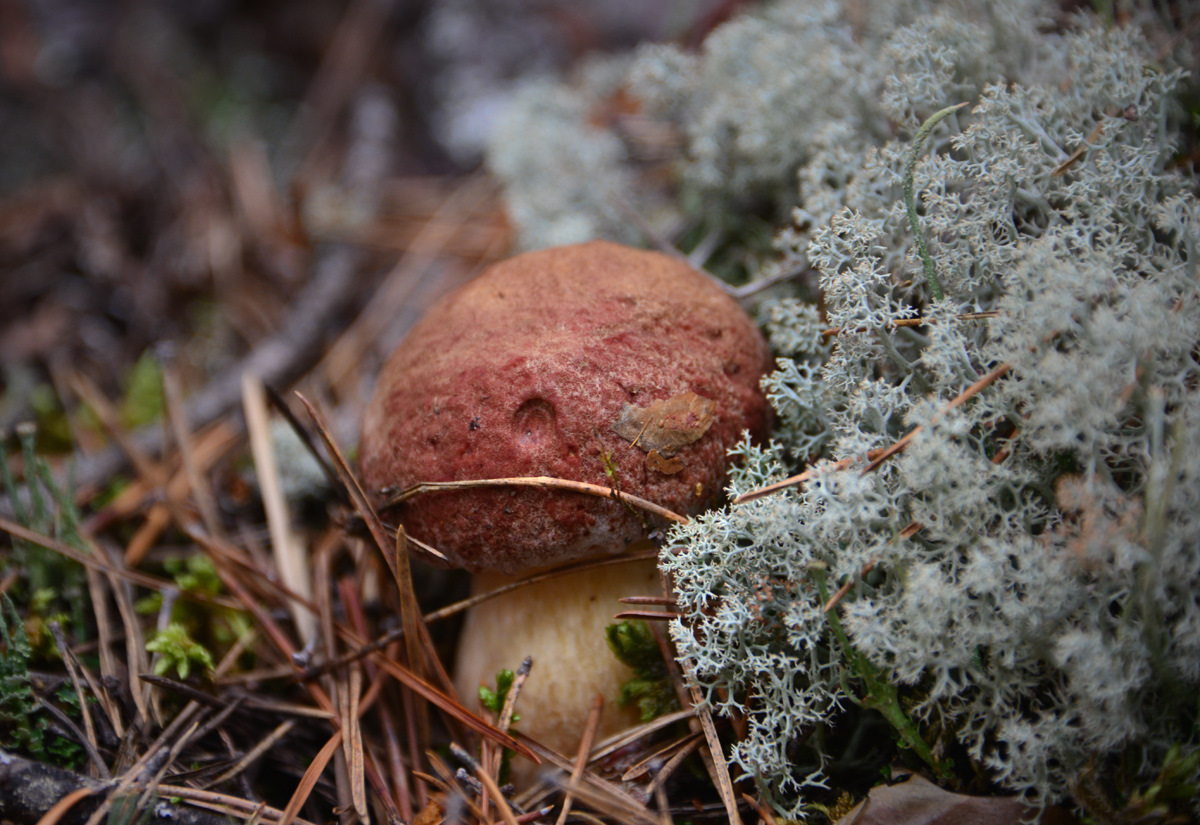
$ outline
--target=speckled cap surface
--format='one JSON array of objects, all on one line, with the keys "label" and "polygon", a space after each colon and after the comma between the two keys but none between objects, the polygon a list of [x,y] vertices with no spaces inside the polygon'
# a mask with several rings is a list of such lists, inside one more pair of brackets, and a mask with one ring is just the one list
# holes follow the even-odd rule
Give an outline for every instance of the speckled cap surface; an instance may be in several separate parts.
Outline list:
[{"label": "speckled cap surface", "polygon": [[[432,308],[387,361],[365,416],[360,449],[362,472],[372,492],[423,482],[544,475],[617,487],[685,515],[697,513],[721,500],[728,451],[747,428],[757,439],[766,434],[768,408],[758,384],[770,361],[764,340],[743,310],[706,276],[671,257],[601,241],[523,254],[495,265]],[[423,494],[400,506],[399,516],[410,534],[430,543],[463,568],[509,573],[603,553],[619,553],[659,524],[615,501],[568,492],[499,487]]]}]

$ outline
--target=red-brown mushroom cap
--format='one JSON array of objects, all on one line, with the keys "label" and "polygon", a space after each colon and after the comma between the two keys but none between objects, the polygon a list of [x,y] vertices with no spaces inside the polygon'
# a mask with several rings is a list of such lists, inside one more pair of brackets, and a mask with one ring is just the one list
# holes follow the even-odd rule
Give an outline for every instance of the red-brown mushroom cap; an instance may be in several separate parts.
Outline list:
[{"label": "red-brown mushroom cap", "polygon": [[[703,274],[668,256],[603,241],[524,254],[494,265],[473,282],[440,302],[417,324],[387,362],[365,417],[360,454],[366,483],[375,490],[424,482],[545,475],[619,488],[681,513],[697,513],[720,499],[728,452],[745,429],[761,438],[769,412],[758,383],[770,361],[764,339],[741,308]],[[473,571],[488,569],[510,573],[596,554],[619,552],[649,531],[646,518],[617,502],[570,492],[498,487],[422,494],[402,506],[401,519],[410,534],[435,546],[455,563]]]}]

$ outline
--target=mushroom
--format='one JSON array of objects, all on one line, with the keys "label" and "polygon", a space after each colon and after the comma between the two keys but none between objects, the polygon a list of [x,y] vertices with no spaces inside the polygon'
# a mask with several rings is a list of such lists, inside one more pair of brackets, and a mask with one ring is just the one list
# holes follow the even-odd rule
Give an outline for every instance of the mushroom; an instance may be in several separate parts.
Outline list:
[{"label": "mushroom", "polygon": [[[673,257],[599,241],[518,255],[498,264],[433,307],[388,359],[365,415],[360,452],[363,475],[371,489],[404,488],[417,483],[543,475],[601,485],[647,499],[679,514],[696,514],[720,501],[730,449],[747,429],[757,439],[765,434],[769,410],[758,384],[769,363],[766,345],[750,318],[710,278]],[[604,631],[622,596],[661,594],[653,559],[592,569],[521,588],[471,609],[465,623],[455,670],[455,682],[464,698],[529,653],[535,662],[520,703],[521,731],[560,752],[573,753],[596,692],[610,700],[628,671],[605,650]],[[438,548],[452,563],[478,574],[477,591],[568,561],[620,555],[655,529],[654,519],[624,502],[556,489],[490,486],[424,493],[403,503],[400,518],[409,534]],[[633,719],[609,707],[599,734],[614,733]]]}]

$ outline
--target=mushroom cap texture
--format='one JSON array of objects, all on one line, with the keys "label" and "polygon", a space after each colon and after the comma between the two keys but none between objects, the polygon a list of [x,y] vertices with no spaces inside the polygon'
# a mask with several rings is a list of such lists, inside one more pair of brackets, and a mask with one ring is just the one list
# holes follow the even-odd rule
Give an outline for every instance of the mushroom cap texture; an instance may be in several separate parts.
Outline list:
[{"label": "mushroom cap texture", "polygon": [[[706,276],[673,257],[599,241],[523,254],[492,266],[474,281],[440,301],[417,323],[385,365],[365,415],[360,452],[363,475],[370,489],[404,488],[415,483],[544,475],[618,488],[682,514],[695,514],[719,502],[728,462],[727,452],[747,429],[755,439],[765,436],[770,411],[758,385],[769,364],[769,352],[760,333],[739,305]],[[566,491],[496,486],[467,490],[424,493],[403,504],[400,517],[408,533],[436,547],[459,567],[509,573],[601,554],[619,553],[653,529],[653,520],[616,501]],[[712,403],[698,412],[678,406],[673,410],[696,426],[655,456],[653,437],[623,437],[612,429],[624,413],[653,433],[665,417],[637,412],[655,402],[684,401],[690,391]]]}]

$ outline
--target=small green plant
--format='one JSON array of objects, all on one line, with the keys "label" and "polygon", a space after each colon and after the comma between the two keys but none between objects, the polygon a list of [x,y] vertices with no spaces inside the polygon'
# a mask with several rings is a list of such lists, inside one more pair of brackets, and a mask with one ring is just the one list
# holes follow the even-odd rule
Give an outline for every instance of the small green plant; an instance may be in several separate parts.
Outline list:
[{"label": "small green plant", "polygon": [[606,637],[609,648],[618,660],[633,670],[633,676],[622,684],[618,701],[621,708],[636,704],[642,721],[646,722],[680,707],[658,644],[647,622],[628,620],[606,626]]},{"label": "small green plant", "polygon": [[[8,594],[0,594],[0,664],[0,739],[5,745],[39,760],[47,760],[65,767],[73,767],[81,762],[85,752],[79,744],[59,736],[51,730],[46,714],[35,696],[29,667],[33,652],[22,620]],[[65,687],[56,700],[64,707],[78,711],[75,694]]]},{"label": "small green plant", "polygon": [[[188,636],[203,646],[215,650],[226,649],[252,630],[252,625],[247,612],[215,604],[207,604],[188,599],[171,599],[169,622],[183,627]],[[182,593],[213,599],[222,593],[223,585],[211,559],[200,552],[183,557],[172,557],[165,560],[162,565]],[[147,616],[160,612],[166,602],[162,593],[155,592],[137,602],[134,609]]]},{"label": "small green plant", "polygon": [[[24,474],[23,483],[18,484],[13,475],[7,450],[0,446],[0,479],[17,522],[35,532],[54,538],[75,549],[86,551],[87,545],[79,531],[80,517],[69,492],[55,482],[47,464],[36,452],[37,432],[32,425],[21,425],[17,431]],[[0,565],[15,570],[19,576],[19,585],[16,592],[23,604],[28,604],[31,618],[45,621],[64,614],[69,617],[73,634],[78,638],[87,638],[86,606],[87,602],[86,575],[82,567],[74,560],[32,542],[13,537],[13,554],[7,559],[0,560]],[[36,647],[43,648],[40,635]]]},{"label": "small green plant", "polygon": [[[478,692],[479,698],[482,706],[497,716],[501,713],[508,694],[515,680],[515,673],[509,669],[502,669],[496,673],[496,688],[492,689],[486,685],[480,685]],[[513,721],[517,721],[519,717],[514,715]]]},{"label": "small green plant", "polygon": [[152,350],[146,350],[134,365],[126,370],[122,377],[122,391],[119,412],[121,425],[128,429],[136,429],[160,419],[164,411],[163,389],[163,375],[160,360]]},{"label": "small green plant", "polygon": [[[492,689],[486,685],[480,685],[478,692],[479,698],[482,706],[493,713],[496,717],[500,716],[516,679],[515,673],[509,669],[502,669],[496,673],[496,688]],[[508,782],[511,775],[511,760],[512,752],[506,749],[502,753],[499,774],[500,782]],[[510,721],[515,722],[520,721],[520,716],[514,713]]]},{"label": "small green plant", "polygon": [[146,650],[159,655],[154,664],[154,674],[162,676],[174,669],[181,679],[186,679],[191,673],[193,666],[199,665],[206,674],[214,668],[213,657],[207,648],[193,640],[184,626],[178,623],[171,623],[165,629],[156,632],[146,644]]}]

